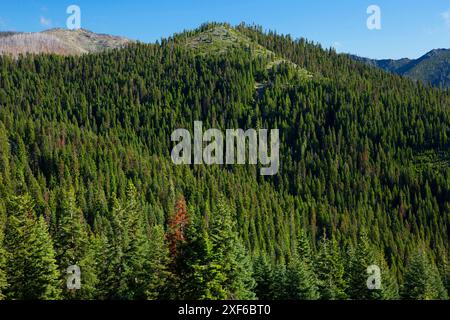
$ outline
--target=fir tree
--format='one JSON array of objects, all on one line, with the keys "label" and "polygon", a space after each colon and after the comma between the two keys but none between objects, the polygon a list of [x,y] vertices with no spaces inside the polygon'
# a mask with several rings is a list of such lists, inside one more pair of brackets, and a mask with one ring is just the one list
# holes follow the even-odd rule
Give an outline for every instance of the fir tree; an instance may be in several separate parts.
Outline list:
[{"label": "fir tree", "polygon": [[256,298],[253,291],[255,284],[252,274],[252,266],[247,252],[237,234],[234,220],[231,211],[228,207],[223,199],[219,199],[212,223],[209,233],[211,238],[212,246],[212,250],[215,256],[216,263],[220,266],[220,271],[224,274],[226,279],[223,285],[224,289],[227,293],[227,298],[234,300],[247,300]]},{"label": "fir tree", "polygon": [[147,262],[150,276],[146,292],[146,299],[155,300],[161,297],[169,277],[169,251],[165,241],[164,231],[162,226],[156,225],[150,229],[149,244],[149,252]]},{"label": "fir tree", "polygon": [[142,212],[138,201],[135,187],[130,183],[127,190],[127,200],[123,206],[116,199],[112,213],[111,233],[107,243],[106,254],[108,267],[105,272],[107,276],[106,281],[108,289],[107,297],[114,299],[145,299],[146,295],[146,291],[150,280],[150,271],[147,267],[147,257],[149,252],[148,241],[145,230]]},{"label": "fir tree", "polygon": [[3,204],[0,200],[0,300],[6,299],[5,298],[5,292],[8,286],[7,279],[6,271],[7,253],[4,247],[3,246],[4,234],[4,230],[6,223],[6,214],[4,210]]},{"label": "fir tree", "polygon": [[288,298],[287,287],[288,286],[286,274],[286,268],[284,264],[281,263],[276,265],[273,271],[273,280],[271,285],[270,292],[271,299],[276,300],[284,300]]},{"label": "fir tree", "polygon": [[[56,239],[56,257],[61,270],[64,295],[68,299],[93,299],[95,296],[95,289],[97,282],[97,278],[94,253],[88,233],[88,228],[85,222],[83,214],[80,208],[76,205],[75,192],[71,188],[68,192],[64,192],[61,196],[61,200]],[[67,277],[66,271],[69,266],[79,266],[81,274],[80,277],[81,287],[79,290],[67,289],[65,278]]]},{"label": "fir tree", "polygon": [[319,299],[320,295],[317,286],[317,279],[311,266],[307,264],[306,260],[302,260],[297,256],[295,256],[289,264],[286,271],[286,299],[293,300],[315,300]]},{"label": "fir tree", "polygon": [[261,300],[269,300],[273,299],[271,291],[271,287],[273,286],[273,273],[272,268],[267,259],[264,255],[259,255],[256,259],[254,263],[254,267],[253,271],[254,277],[256,283],[255,290],[256,297]]},{"label": "fir tree", "polygon": [[321,298],[325,300],[338,300],[345,299],[346,295],[345,291],[347,286],[344,276],[344,265],[337,242],[333,237],[332,240],[327,239],[325,233],[319,244],[319,251],[315,261],[315,269],[318,279],[318,286]]},{"label": "fir tree", "polygon": [[399,299],[399,288],[397,280],[391,269],[388,265],[383,255],[379,253],[379,257],[377,259],[381,272],[381,279],[382,283],[381,286],[381,290],[378,291],[379,299],[386,300],[395,300]]},{"label": "fir tree", "polygon": [[7,291],[7,297],[11,299],[27,300],[25,299],[51,300],[60,298],[60,276],[57,268],[53,246],[51,239],[49,235],[47,225],[43,217],[36,218],[33,208],[32,202],[29,196],[13,197],[8,204],[8,216],[6,237],[5,237],[7,253],[10,262],[7,267],[7,275],[10,285]]},{"label": "fir tree", "polygon": [[206,230],[201,226],[201,222],[197,220],[190,224],[186,236],[186,245],[183,251],[184,270],[185,269],[183,284],[184,298],[191,300],[222,300],[227,298],[227,293],[224,288],[226,277],[213,250],[213,245]]},{"label": "fir tree", "polygon": [[405,280],[402,291],[402,298],[410,300],[429,300],[448,299],[448,295],[445,289],[438,271],[435,265],[427,255],[423,248],[419,248],[412,256],[410,259],[409,265],[405,275]]},{"label": "fir tree", "polygon": [[377,299],[379,296],[376,290],[369,290],[367,283],[370,274],[367,273],[368,267],[377,265],[374,250],[371,246],[366,232],[362,231],[360,234],[357,245],[354,250],[351,251],[350,262],[348,269],[348,281],[349,285],[348,290],[348,294],[351,299],[364,300]]}]

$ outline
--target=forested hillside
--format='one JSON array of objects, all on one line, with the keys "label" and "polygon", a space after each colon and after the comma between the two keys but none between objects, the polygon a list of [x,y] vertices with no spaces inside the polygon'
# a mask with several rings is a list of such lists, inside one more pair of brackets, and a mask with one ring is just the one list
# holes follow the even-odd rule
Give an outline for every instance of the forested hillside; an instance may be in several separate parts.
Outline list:
[{"label": "forested hillside", "polygon": [[[426,86],[368,66],[307,41],[264,32],[258,27],[208,24],[154,44],[132,44],[126,48],[82,56],[28,55],[15,59],[0,55],[0,299],[417,299],[447,299],[450,286],[449,245],[450,209],[450,92]],[[258,166],[175,166],[171,159],[171,133],[178,128],[192,129],[196,120],[202,120],[205,128],[279,128],[281,171],[273,177],[260,177]],[[382,290],[367,290],[367,266],[378,265],[382,272]],[[77,264],[81,270],[81,290],[66,289],[66,268]],[[222,42],[203,36],[218,29]]]},{"label": "forested hillside", "polygon": [[390,72],[398,74],[412,79],[418,81],[438,87],[449,88],[450,86],[450,49],[435,49],[416,59],[407,59],[407,58],[396,60],[389,59],[381,60],[374,60],[366,58],[362,58],[357,56],[350,56],[354,59]]}]

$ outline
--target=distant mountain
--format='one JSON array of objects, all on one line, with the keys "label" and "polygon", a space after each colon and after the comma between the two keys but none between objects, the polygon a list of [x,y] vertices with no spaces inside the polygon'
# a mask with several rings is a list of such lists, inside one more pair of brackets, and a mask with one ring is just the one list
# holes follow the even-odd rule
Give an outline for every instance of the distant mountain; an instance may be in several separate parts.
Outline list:
[{"label": "distant mountain", "polygon": [[78,55],[88,53],[100,52],[105,50],[123,47],[132,41],[126,38],[102,34],[97,34],[87,30],[81,29],[77,30],[55,29],[51,29],[46,31],[37,33],[4,32],[0,32],[0,54],[11,54],[15,56],[26,53],[53,53],[63,55]]},{"label": "distant mountain", "polygon": [[418,59],[407,59],[391,60],[387,59],[383,60],[376,60],[350,55],[354,59],[373,66],[378,67],[384,70],[404,76],[436,86],[450,87],[450,49],[434,49]]}]

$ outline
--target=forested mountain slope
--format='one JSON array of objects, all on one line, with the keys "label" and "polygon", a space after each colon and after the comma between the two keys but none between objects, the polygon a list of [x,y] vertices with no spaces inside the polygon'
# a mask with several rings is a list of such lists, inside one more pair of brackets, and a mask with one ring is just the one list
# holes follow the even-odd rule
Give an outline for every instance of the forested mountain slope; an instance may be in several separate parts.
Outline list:
[{"label": "forested mountain slope", "polygon": [[[231,31],[252,45],[230,46],[213,54],[186,45],[201,34],[231,27],[220,24],[207,24],[194,31],[183,32],[158,44],[134,44],[122,49],[80,56],[37,55],[18,58],[0,57],[0,252],[0,298],[21,299],[81,298],[86,299],[353,299],[446,299],[449,286],[450,166],[450,93],[375,69],[302,39],[296,40],[242,24]],[[257,166],[175,166],[171,159],[171,133],[180,127],[191,130],[196,120],[204,121],[204,128],[280,128],[280,174],[270,177],[261,177]],[[66,290],[66,267],[76,264],[82,269],[82,290]],[[367,267],[376,264],[382,269],[383,290],[367,290]]]},{"label": "forested mountain slope", "polygon": [[429,52],[423,56],[417,59],[405,59],[393,60],[389,59],[385,60],[375,60],[353,56],[354,59],[380,68],[387,71],[398,74],[438,87],[442,87],[446,88],[450,87],[450,49],[436,49]]}]

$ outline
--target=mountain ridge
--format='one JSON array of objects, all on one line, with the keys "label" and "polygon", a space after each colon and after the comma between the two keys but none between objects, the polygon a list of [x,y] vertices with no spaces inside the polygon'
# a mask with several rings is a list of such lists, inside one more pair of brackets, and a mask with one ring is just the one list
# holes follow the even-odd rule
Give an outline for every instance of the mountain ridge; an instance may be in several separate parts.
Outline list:
[{"label": "mountain ridge", "polygon": [[380,68],[386,71],[408,77],[414,80],[430,84],[434,86],[450,87],[450,49],[438,48],[430,51],[416,59],[403,58],[401,59],[373,59],[361,57],[354,55],[348,55],[353,59],[357,61],[362,62],[368,65]]},{"label": "mountain ridge", "polygon": [[[136,41],[123,37],[106,34],[96,33],[85,29],[71,30],[59,28],[55,28],[35,33],[25,32],[0,32],[0,54],[8,54],[16,57],[21,54],[29,53],[34,54],[55,54],[66,56],[101,52],[106,50],[120,48]],[[292,60],[282,57],[263,45],[239,31],[239,28],[225,23],[206,23],[199,28],[191,32],[180,41],[181,45],[201,55],[213,55],[222,54],[237,47],[246,48],[254,53],[256,57],[263,57],[270,60],[267,67],[268,71],[279,64],[286,63],[298,70],[306,78],[313,76],[308,71],[298,67]],[[450,49],[439,48],[430,51],[417,59],[404,58],[400,59],[373,59],[347,54],[352,59],[370,66],[376,67],[388,72],[400,75],[438,87],[450,88]]]},{"label": "mountain ridge", "polygon": [[28,32],[0,32],[0,53],[9,54],[16,57],[21,54],[32,53],[32,54],[49,53],[57,54],[65,56],[99,52],[110,49],[120,48],[134,41],[124,37],[95,33],[86,29],[70,30],[59,28],[55,28],[44,31],[32,33]]}]

